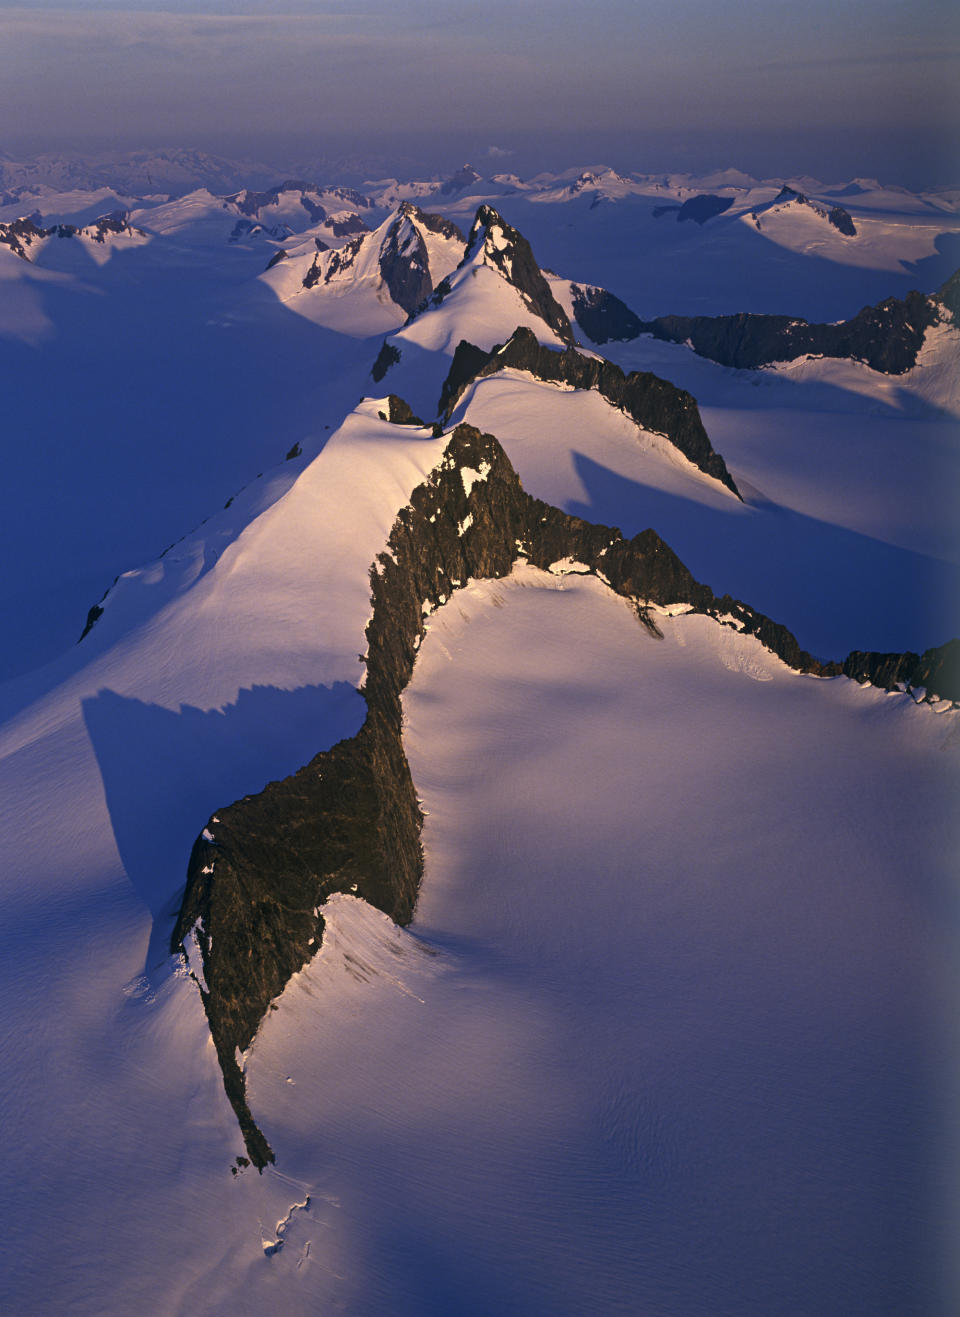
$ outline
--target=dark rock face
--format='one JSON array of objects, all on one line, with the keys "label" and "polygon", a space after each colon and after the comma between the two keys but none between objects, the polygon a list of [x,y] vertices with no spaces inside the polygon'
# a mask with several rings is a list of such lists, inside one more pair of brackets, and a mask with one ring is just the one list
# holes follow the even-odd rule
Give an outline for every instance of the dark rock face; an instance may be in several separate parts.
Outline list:
[{"label": "dark rock face", "polygon": [[389,394],[387,400],[387,413],[380,412],[381,418],[398,425],[407,425],[419,427],[424,427],[426,423],[414,414],[408,403],[403,399],[394,394]]},{"label": "dark rock face", "polygon": [[843,234],[851,237],[856,236],[857,231],[852,218],[846,210],[839,206],[833,206],[828,214],[828,221]]},{"label": "dark rock face", "polygon": [[99,618],[103,615],[104,610],[99,604],[94,604],[89,610],[83,630],[79,638],[81,642],[91,630]]},{"label": "dark rock face", "polygon": [[868,682],[883,689],[892,690],[898,688],[922,688],[933,696],[960,702],[960,640],[954,639],[941,646],[929,649],[920,655],[910,652],[900,654],[852,651],[843,663],[843,673],[861,683]]},{"label": "dark rock face", "polygon": [[361,234],[369,231],[368,227],[359,215],[354,214],[343,218],[330,220],[328,226],[333,237],[342,237],[354,234]]},{"label": "dark rock face", "polygon": [[412,318],[434,291],[433,279],[427,247],[420,232],[420,228],[464,244],[465,239],[457,226],[443,217],[425,212],[409,201],[400,205],[397,218],[390,227],[381,249],[379,261],[381,273],[393,301]]},{"label": "dark rock face", "polygon": [[303,281],[303,288],[308,289],[320,283],[321,279],[325,285],[330,283],[333,279],[351,268],[359,255],[363,240],[362,235],[354,238],[343,247],[334,251],[325,269],[320,259],[321,253],[315,258]]},{"label": "dark rock face", "polygon": [[573,309],[576,322],[591,341],[599,345],[611,341],[628,341],[638,336],[642,331],[642,322],[628,306],[606,290],[598,287],[583,287],[572,283]]},{"label": "dark rock face", "polygon": [[411,316],[433,291],[427,248],[420,234],[408,215],[401,214],[389,228],[380,250],[379,261],[381,275],[393,301]]},{"label": "dark rock face", "polygon": [[372,368],[371,373],[373,380],[378,383],[384,378],[389,369],[400,361],[401,357],[400,349],[384,341],[376,360]]},{"label": "dark rock face", "polygon": [[912,290],[903,299],[889,298],[874,307],[865,307],[852,319],[834,324],[811,324],[800,318],[742,313],[730,316],[696,317],[666,316],[642,323],[641,331],[662,340],[680,343],[690,342],[696,352],[723,365],[748,370],[779,361],[789,361],[808,354],[858,360],[882,373],[901,374],[914,366],[927,329],[941,320],[941,308],[937,300]]},{"label": "dark rock face", "polygon": [[318,224],[323,223],[327,217],[327,212],[324,207],[304,192],[301,196],[301,204],[306,211],[313,223]]},{"label": "dark rock face", "polygon": [[[357,735],[322,753],[293,775],[216,813],[192,849],[184,900],[171,945],[174,953],[195,938],[208,990],[202,994],[227,1093],[237,1114],[251,1160],[261,1169],[274,1155],[250,1114],[234,1050],[247,1048],[272,1000],[315,952],[324,932],[319,907],[332,892],[353,892],[402,924],[412,919],[422,872],[421,815],[401,739],[401,694],[409,680],[424,631],[423,604],[438,606],[463,580],[506,576],[520,555],[544,570],[565,557],[581,563],[635,605],[640,624],[658,634],[647,605],[681,603],[757,639],[795,670],[825,676],[860,672],[872,657],[893,661],[870,667],[875,685],[894,678],[914,656],[850,656],[845,665],[819,662],[801,649],[787,628],[696,581],[668,546],[650,529],[625,542],[617,530],[582,521],[527,495],[496,438],[463,424],[454,430],[440,463],[396,517],[387,548],[370,571],[374,613],[367,629],[366,723]],[[955,696],[960,696],[956,672],[960,640],[924,656],[916,670],[942,682],[950,663]],[[480,473],[466,493],[461,472]]]},{"label": "dark rock face", "polygon": [[369,197],[350,187],[337,186],[325,189],[327,195],[336,199],[349,206],[353,206],[363,209],[373,209],[376,203]]},{"label": "dark rock face", "polygon": [[531,311],[542,319],[562,341],[573,346],[574,336],[566,314],[555,298],[538,265],[528,242],[518,231],[504,221],[493,207],[485,204],[479,207],[468,240],[464,261],[469,260],[483,243],[485,250],[485,258],[516,288]]},{"label": "dark rock face", "polygon": [[280,249],[272,256],[266,267],[267,271],[272,268],[284,260],[288,258],[288,254],[285,249]]},{"label": "dark rock face", "polygon": [[438,407],[438,414],[444,421],[448,420],[457,403],[470,383],[481,375],[494,359],[496,352],[496,348],[488,352],[472,344],[465,340],[461,340],[456,349],[446,378],[443,385]]},{"label": "dark rock face", "polygon": [[[420,231],[421,227],[443,236],[464,241],[457,227],[439,216],[429,215],[410,203],[404,202],[387,230],[377,255],[380,275],[392,300],[411,317],[433,293],[433,282],[427,246]],[[329,226],[335,234],[355,233],[354,237],[330,258],[325,268],[316,258],[303,281],[303,288],[311,288],[322,281],[325,285],[342,275],[354,265],[369,229],[359,216],[354,215],[344,222],[330,221]],[[317,240],[318,251],[329,249]]]},{"label": "dark rock face", "polygon": [[578,389],[595,389],[609,402],[629,415],[639,426],[666,436],[697,468],[721,482],[739,498],[740,494],[721,457],[713,448],[702,423],[695,399],[688,393],[648,372],[632,372],[626,376],[615,364],[582,355],[572,348],[560,352],[541,346],[528,328],[518,328],[506,345],[483,354],[472,344],[459,344],[438,405],[442,417],[446,421],[471,380],[483,378],[509,367],[529,372],[538,379],[566,384]]},{"label": "dark rock face", "polygon": [[423,211],[409,202],[403,202],[400,210],[415,217],[420,225],[428,230],[441,236],[465,245],[466,237],[454,222],[438,214]]},{"label": "dark rock face", "polygon": [[676,216],[678,223],[691,220],[701,226],[709,220],[729,209],[733,203],[733,197],[726,198],[710,194],[702,194],[688,199],[680,206]]}]

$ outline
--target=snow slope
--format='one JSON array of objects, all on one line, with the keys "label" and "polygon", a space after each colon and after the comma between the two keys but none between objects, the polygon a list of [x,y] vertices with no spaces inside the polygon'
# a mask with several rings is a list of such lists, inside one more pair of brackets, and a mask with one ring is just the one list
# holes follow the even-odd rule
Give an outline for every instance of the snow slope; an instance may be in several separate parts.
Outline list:
[{"label": "snow slope", "polygon": [[630,343],[607,343],[602,350],[624,369],[649,370],[694,393],[713,446],[723,455],[749,507],[726,509],[722,518],[652,490],[641,477],[628,486],[587,455],[581,439],[580,477],[588,496],[573,495],[567,510],[604,519],[601,510],[625,530],[652,525],[698,577],[720,592],[726,590],[788,624],[806,646],[823,655],[859,648],[920,650],[960,630],[960,544],[955,513],[960,490],[960,449],[956,422],[945,407],[956,368],[957,335],[948,330],[937,345],[934,335],[914,371],[893,380],[857,363],[809,360],[760,371],[735,371],[697,357],[689,348],[642,337]]},{"label": "snow slope", "polygon": [[[744,311],[801,316],[814,323],[851,317],[864,306],[915,288],[932,293],[960,264],[960,219],[955,200],[946,194],[920,197],[878,186],[851,197],[806,180],[795,181],[820,208],[844,207],[854,220],[858,235],[850,240],[809,208],[793,204],[767,211],[779,192],[783,181],[733,183],[687,175],[639,179],[615,199],[601,190],[570,192],[568,183],[559,188],[527,189],[506,195],[489,194],[505,218],[527,236],[543,265],[576,282],[608,288],[645,320],[662,315],[730,314]],[[654,216],[654,211],[701,194],[733,198],[732,207],[704,224],[678,223],[673,212]],[[430,204],[462,223],[466,216],[467,199],[450,202],[438,198]],[[760,229],[751,217],[758,211]],[[468,199],[473,208],[481,197]]]},{"label": "snow slope", "polygon": [[349,1312],[377,1314],[665,1311],[679,1313],[931,1312],[941,1283],[934,1241],[944,1134],[929,1078],[945,1068],[953,969],[943,914],[956,839],[948,802],[956,784],[956,718],[846,682],[798,678],[748,639],[703,618],[661,618],[657,641],[596,581],[519,570],[506,582],[472,586],[433,616],[406,704],[408,751],[427,812],[427,874],[415,926],[406,933],[347,896],[330,903],[324,947],[271,1011],[246,1061],[252,1106],[279,1153],[275,1169],[228,1174],[243,1145],[221,1089],[193,982],[144,963],[150,921],[126,872],[131,831],[151,846],[173,775],[166,770],[127,796],[126,853],[112,793],[97,791],[98,718],[27,741],[5,767],[3,831],[19,882],[4,891],[4,1073],[16,1077],[3,1102],[8,1154],[6,1301],[33,1312]]}]

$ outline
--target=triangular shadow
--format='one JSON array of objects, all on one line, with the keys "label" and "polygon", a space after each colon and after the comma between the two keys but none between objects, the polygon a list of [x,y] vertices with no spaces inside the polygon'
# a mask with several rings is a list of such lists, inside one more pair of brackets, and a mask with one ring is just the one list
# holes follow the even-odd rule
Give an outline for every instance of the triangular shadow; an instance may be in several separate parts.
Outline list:
[{"label": "triangular shadow", "polygon": [[341,681],[331,687],[313,686],[287,691],[265,686],[241,691],[236,702],[222,711],[181,706],[179,712],[125,697],[106,689],[83,701],[83,716],[100,771],[116,844],[131,884],[154,921],[143,973],[163,976],[168,961],[170,936],[180,903],[192,844],[212,812],[243,796],[260,791],[268,782],[289,775],[321,751],[358,731],[366,715],[366,703],[357,689]]},{"label": "triangular shadow", "polygon": [[628,537],[652,526],[698,579],[720,594],[729,593],[790,628],[804,648],[821,658],[843,658],[852,648],[885,651],[921,650],[942,643],[957,632],[957,606],[960,602],[960,567],[757,499],[746,514],[740,504],[728,510],[710,507],[630,480],[580,453],[573,454],[576,471],[586,492],[585,500],[567,503],[565,510],[584,519],[615,525]]}]

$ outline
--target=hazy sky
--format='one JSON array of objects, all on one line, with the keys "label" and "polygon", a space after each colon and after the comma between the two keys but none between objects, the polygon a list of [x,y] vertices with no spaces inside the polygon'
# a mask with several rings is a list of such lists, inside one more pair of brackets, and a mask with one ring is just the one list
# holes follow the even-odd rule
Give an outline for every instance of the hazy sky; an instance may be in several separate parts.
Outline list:
[{"label": "hazy sky", "polygon": [[960,25],[956,0],[737,0],[554,0],[542,4],[513,0],[355,0],[351,4],[311,0],[168,0],[163,11],[142,0],[10,3],[0,0],[0,150],[178,144],[249,155],[308,156],[358,151],[448,164],[487,153],[519,171],[591,160],[637,169],[730,164],[758,172],[878,173],[893,181],[954,181],[960,168],[950,148],[960,129]]}]

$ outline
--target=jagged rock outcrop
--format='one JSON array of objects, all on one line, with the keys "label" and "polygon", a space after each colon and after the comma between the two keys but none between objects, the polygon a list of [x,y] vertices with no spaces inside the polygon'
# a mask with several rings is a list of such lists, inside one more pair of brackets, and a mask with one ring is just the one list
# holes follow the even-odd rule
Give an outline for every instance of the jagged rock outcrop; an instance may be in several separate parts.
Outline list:
[{"label": "jagged rock outcrop", "polygon": [[413,413],[412,409],[405,400],[394,394],[389,394],[387,398],[387,411],[379,413],[380,418],[397,425],[406,425],[420,427],[425,427],[426,423]]},{"label": "jagged rock outcrop", "polygon": [[638,336],[642,331],[642,321],[625,303],[603,288],[571,284],[574,318],[587,337],[594,343],[599,345],[611,341],[628,341]]},{"label": "jagged rock outcrop", "polygon": [[721,455],[715,452],[704,428],[694,397],[650,372],[632,372],[628,375],[612,363],[583,355],[572,348],[560,351],[541,346],[530,329],[519,327],[508,342],[486,353],[464,341],[458,345],[439,401],[439,413],[445,422],[472,380],[487,377],[507,367],[528,372],[541,380],[566,384],[578,389],[593,389],[645,429],[663,435],[702,471],[721,482],[739,498],[740,494]]},{"label": "jagged rock outcrop", "polygon": [[326,225],[333,237],[337,238],[369,232],[369,228],[362,218],[356,214],[349,213],[328,217]]},{"label": "jagged rock outcrop", "polygon": [[844,235],[854,237],[857,231],[853,220],[848,211],[839,206],[833,206],[828,213],[828,221]]},{"label": "jagged rock outcrop", "polygon": [[442,215],[424,211],[411,202],[408,201],[401,203],[400,212],[414,219],[422,227],[432,233],[458,243],[465,245],[467,240],[457,224]]},{"label": "jagged rock outcrop", "polygon": [[309,289],[321,283],[328,284],[348,271],[356,262],[362,248],[365,235],[357,235],[342,247],[328,252],[318,252],[302,281],[303,289]]},{"label": "jagged rock outcrop", "polygon": [[378,383],[382,381],[391,367],[399,362],[401,358],[401,351],[394,345],[384,341],[371,370],[372,379]]},{"label": "jagged rock outcrop", "polygon": [[[649,604],[683,604],[757,639],[796,671],[835,677],[849,666],[856,677],[870,656],[852,654],[845,665],[820,662],[802,649],[787,628],[698,582],[652,529],[626,540],[614,529],[582,521],[527,495],[497,439],[463,424],[454,430],[439,464],[397,516],[386,548],[371,569],[372,617],[367,628],[366,721],[358,734],[321,753],[295,774],[216,812],[194,845],[171,949],[185,950],[196,971],[227,1094],[236,1112],[251,1161],[261,1169],[275,1156],[248,1108],[238,1054],[246,1050],[272,1001],[317,949],[323,936],[322,904],[333,892],[353,892],[403,925],[413,917],[423,865],[420,837],[422,818],[402,742],[401,694],[410,679],[425,627],[425,611],[444,603],[466,580],[506,576],[521,555],[543,570],[566,558],[582,565],[635,605],[639,622],[656,634]],[[960,640],[923,656],[924,672],[953,675],[939,693],[960,699],[956,668]],[[872,667],[870,679],[881,685],[902,680],[902,666]]]},{"label": "jagged rock outcrop", "polygon": [[921,655],[912,652],[891,653],[852,651],[844,661],[841,669],[845,675],[861,683],[867,682],[888,690],[907,688],[929,692],[933,696],[954,700],[960,699],[960,640],[952,640],[943,645],[929,649]]},{"label": "jagged rock outcrop", "polygon": [[492,206],[485,204],[478,208],[467,242],[466,251],[461,265],[465,265],[481,256],[482,261],[497,270],[519,293],[531,312],[544,321],[560,340],[572,346],[574,342],[573,331],[566,313],[556,300],[534,256],[530,245],[521,233],[506,222]]}]

